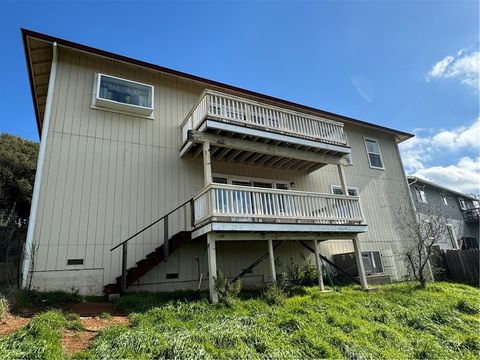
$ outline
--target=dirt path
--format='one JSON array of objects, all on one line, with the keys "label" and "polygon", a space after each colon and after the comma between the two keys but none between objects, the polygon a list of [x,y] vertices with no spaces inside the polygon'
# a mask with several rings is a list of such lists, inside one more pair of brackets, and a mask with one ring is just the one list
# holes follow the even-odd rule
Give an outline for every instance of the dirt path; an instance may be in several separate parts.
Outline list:
[{"label": "dirt path", "polygon": [[84,331],[63,331],[62,344],[65,353],[69,356],[77,352],[82,351],[87,349],[91,341],[97,334],[101,330],[109,326],[118,325],[128,325],[128,318],[124,316],[113,316],[107,319],[102,319],[98,317],[81,317],[81,321],[85,329]]}]

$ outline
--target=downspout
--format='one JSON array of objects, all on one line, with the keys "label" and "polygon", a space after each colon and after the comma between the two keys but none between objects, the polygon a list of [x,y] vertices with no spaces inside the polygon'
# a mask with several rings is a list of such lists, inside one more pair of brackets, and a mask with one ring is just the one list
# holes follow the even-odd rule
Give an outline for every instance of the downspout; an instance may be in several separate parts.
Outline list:
[{"label": "downspout", "polygon": [[47,95],[40,144],[33,192],[26,240],[24,252],[22,279],[21,287],[24,288],[27,286],[27,282],[30,269],[34,233],[35,229],[40,192],[42,181],[45,159],[46,150],[53,95],[54,91],[57,67],[58,54],[57,43],[54,41],[52,48],[52,60]]}]

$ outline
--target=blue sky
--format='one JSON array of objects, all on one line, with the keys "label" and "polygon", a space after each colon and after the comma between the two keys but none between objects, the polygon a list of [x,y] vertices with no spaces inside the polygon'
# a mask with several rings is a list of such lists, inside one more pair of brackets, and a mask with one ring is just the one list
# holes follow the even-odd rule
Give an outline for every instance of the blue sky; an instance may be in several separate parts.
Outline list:
[{"label": "blue sky", "polygon": [[28,2],[0,0],[0,131],[16,134],[34,140],[38,139],[19,28],[23,27],[271,95],[401,130],[415,132],[418,136],[401,147],[407,172],[465,191],[479,193],[480,171],[478,144],[480,135],[479,114],[479,4],[473,1],[411,1],[275,2],[271,1],[237,2],[112,2]]}]

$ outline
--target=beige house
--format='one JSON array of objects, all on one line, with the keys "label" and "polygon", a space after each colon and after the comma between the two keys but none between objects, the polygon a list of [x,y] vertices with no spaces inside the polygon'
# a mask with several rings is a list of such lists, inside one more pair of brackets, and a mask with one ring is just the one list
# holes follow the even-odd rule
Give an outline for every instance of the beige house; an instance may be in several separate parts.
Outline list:
[{"label": "beige house", "polygon": [[[297,262],[312,261],[320,267],[324,259],[332,261],[337,254],[355,255],[361,286],[367,289],[369,278],[384,274],[391,281],[401,280],[406,271],[400,258],[402,240],[394,225],[395,208],[400,204],[411,204],[398,147],[410,134],[227,85],[27,30],[22,30],[29,74],[41,143],[23,270],[23,285],[41,289],[77,289],[84,294],[116,293],[123,291],[171,291],[209,287],[212,301],[217,299],[211,274],[221,271],[230,279],[241,275],[245,286],[258,287],[275,280],[276,274],[292,259]],[[328,265],[329,272],[340,271]]]}]

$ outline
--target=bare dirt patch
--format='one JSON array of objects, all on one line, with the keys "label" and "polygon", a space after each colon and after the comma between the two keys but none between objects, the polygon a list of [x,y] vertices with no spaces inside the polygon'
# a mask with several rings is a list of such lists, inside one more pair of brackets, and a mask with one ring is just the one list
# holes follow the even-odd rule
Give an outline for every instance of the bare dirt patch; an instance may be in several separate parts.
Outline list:
[{"label": "bare dirt patch", "polygon": [[3,336],[8,335],[18,330],[27,324],[30,320],[30,318],[21,317],[17,316],[8,316],[0,321],[0,336]]},{"label": "bare dirt patch", "polygon": [[79,331],[73,331],[67,330],[63,332],[62,341],[62,346],[66,355],[70,356],[77,352],[86,350],[88,347],[90,342],[95,336],[97,332]]},{"label": "bare dirt patch", "polygon": [[118,325],[128,325],[129,322],[127,317],[123,316],[113,316],[107,319],[103,319],[98,317],[81,317],[80,319],[85,329],[84,331],[63,331],[62,344],[65,353],[70,356],[77,352],[86,350],[92,340],[97,334],[101,330],[109,326]]}]

